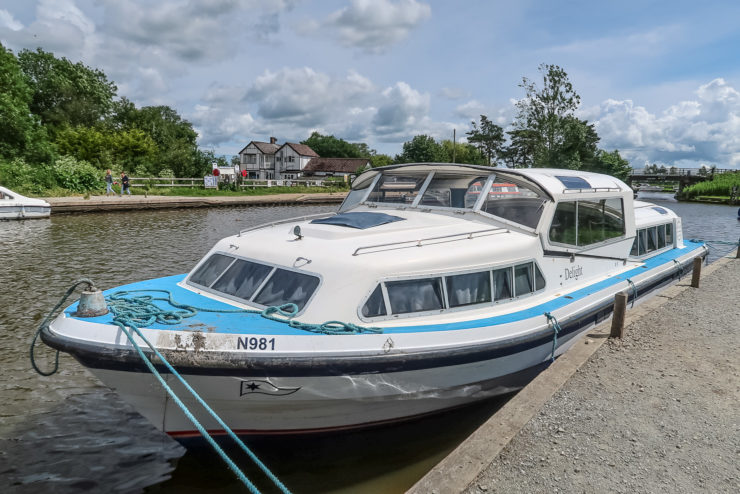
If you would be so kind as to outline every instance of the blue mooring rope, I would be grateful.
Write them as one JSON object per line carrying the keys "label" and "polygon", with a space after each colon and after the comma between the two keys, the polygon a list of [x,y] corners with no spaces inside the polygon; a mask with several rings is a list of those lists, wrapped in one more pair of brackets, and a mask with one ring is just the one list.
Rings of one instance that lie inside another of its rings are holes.
{"label": "blue mooring rope", "polygon": [[259,494],[259,490],[255,486],[228,456],[165,381],[141,348],[136,342],[132,334],[126,327],[130,327],[147,345],[168,369],[215,420],[281,491],[286,494],[291,493],[279,480],[239,438],[207,404],[187,382],[153,346],[132,321],[123,316],[115,315],[113,322],[120,327],[134,347],[143,361],[165,390],[180,408],[186,416],[240,480],[252,493]]}
{"label": "blue mooring rope", "polygon": [[638,295],[637,289],[635,283],[629,278],[625,279],[629,284],[631,287],[633,291],[633,298],[631,308],[634,308],[634,305]]}
{"label": "blue mooring rope", "polygon": [[554,362],[554,356],[556,348],[558,335],[562,329],[561,328],[556,318],[549,312],[545,312],[544,315],[546,316],[548,323],[552,323],[553,331],[553,344],[551,354],[551,362]]}

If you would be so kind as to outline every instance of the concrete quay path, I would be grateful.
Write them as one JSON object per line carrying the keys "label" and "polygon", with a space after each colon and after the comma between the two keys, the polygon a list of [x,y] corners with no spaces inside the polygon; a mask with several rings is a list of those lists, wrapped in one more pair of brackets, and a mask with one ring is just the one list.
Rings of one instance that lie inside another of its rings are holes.
{"label": "concrete quay path", "polygon": [[51,214],[87,212],[98,212],[122,210],[205,207],[234,206],[304,205],[311,204],[326,204],[341,203],[346,195],[346,191],[332,193],[313,193],[305,194],[291,193],[266,195],[222,196],[206,196],[202,197],[184,196],[129,195],[119,196],[91,196],[87,199],[83,197],[60,197],[44,198],[51,206]]}
{"label": "concrete quay path", "polygon": [[575,345],[520,392],[407,492],[415,494],[478,493],[600,493],[604,492],[653,493],[740,493],[740,261],[734,252],[703,269],[700,288],[691,288],[689,277],[627,311],[625,339],[608,339],[609,323],[602,324]]}

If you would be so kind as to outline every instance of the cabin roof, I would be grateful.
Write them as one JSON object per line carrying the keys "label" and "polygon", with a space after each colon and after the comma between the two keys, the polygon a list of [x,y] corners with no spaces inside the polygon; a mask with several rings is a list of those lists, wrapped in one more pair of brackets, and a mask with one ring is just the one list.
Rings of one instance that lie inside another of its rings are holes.
{"label": "cabin roof", "polygon": [[419,163],[415,164],[394,165],[374,169],[360,175],[353,183],[353,187],[357,187],[374,177],[377,173],[400,170],[404,168],[422,173],[435,170],[448,172],[461,171],[474,171],[478,173],[484,171],[489,174],[494,173],[502,176],[496,180],[501,181],[507,176],[522,177],[536,184],[554,199],[569,197],[573,198],[582,193],[592,194],[596,191],[616,193],[615,195],[622,195],[628,192],[632,193],[630,187],[617,178],[607,175],[576,170],[547,168],[532,168],[514,169],[463,164],[441,163]]}

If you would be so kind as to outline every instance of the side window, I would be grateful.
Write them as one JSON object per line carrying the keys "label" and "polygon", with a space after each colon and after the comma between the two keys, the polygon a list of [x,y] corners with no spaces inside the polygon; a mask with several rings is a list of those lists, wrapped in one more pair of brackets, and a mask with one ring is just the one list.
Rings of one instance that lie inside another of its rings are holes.
{"label": "side window", "polygon": [[362,315],[365,317],[374,317],[387,315],[387,313],[381,285],[379,284],[375,289],[365,304],[362,309]]}
{"label": "side window", "polygon": [[549,232],[549,237],[551,242],[569,245],[585,246],[604,241],[624,235],[624,224],[623,203],[621,198],[613,198],[611,199],[571,201],[563,201],[557,204],[556,209]]}
{"label": "side window", "polygon": [[514,268],[515,290],[516,297],[533,292],[532,262],[525,264],[519,265]]}
{"label": "side window", "polygon": [[639,255],[643,255],[643,254],[647,253],[647,230],[643,229],[638,231],[639,245]]}
{"label": "side window", "polygon": [[651,252],[657,250],[657,227],[651,227],[647,229],[647,252]]}
{"label": "side window", "polygon": [[665,231],[665,225],[658,225],[657,228],[657,241],[658,249],[662,249],[666,246]]}
{"label": "side window", "polygon": [[620,236],[624,234],[624,223],[622,199],[603,199],[596,201],[578,201],[577,215],[578,219],[578,246],[584,246],[605,241],[612,238]]}
{"label": "side window", "polygon": [[576,201],[565,201],[557,204],[556,210],[554,216],[549,232],[550,241],[570,245],[576,245]]}
{"label": "side window", "polygon": [[439,310],[444,308],[442,287],[440,278],[387,282],[386,287],[388,293],[392,314],[398,314],[435,310]]}
{"label": "side window", "polygon": [[535,290],[537,291],[545,288],[545,279],[540,269],[537,265],[538,264],[534,264],[535,268]]}
{"label": "side window", "polygon": [[208,287],[215,281],[234,260],[232,257],[220,254],[214,254],[204,262],[191,276],[189,280],[192,283]]}
{"label": "side window", "polygon": [[511,268],[504,268],[504,269],[493,270],[494,287],[495,291],[494,294],[494,300],[499,300],[512,298],[513,294],[512,287],[512,279]]}
{"label": "side window", "polygon": [[445,277],[449,304],[449,308],[489,302],[492,301],[491,294],[490,275],[488,270],[484,272],[474,273],[451,276]]}
{"label": "side window", "polygon": [[667,245],[673,245],[673,223],[669,223],[665,225],[665,231],[666,241]]}
{"label": "side window", "polygon": [[639,243],[639,232],[635,237],[633,243],[630,253],[631,256],[638,256],[639,254],[638,241]]}
{"label": "side window", "polygon": [[281,269],[277,269],[257,295],[254,300],[255,303],[266,306],[272,306],[293,303],[297,305],[299,310],[303,308],[315,290],[319,283],[319,278],[309,275]]}

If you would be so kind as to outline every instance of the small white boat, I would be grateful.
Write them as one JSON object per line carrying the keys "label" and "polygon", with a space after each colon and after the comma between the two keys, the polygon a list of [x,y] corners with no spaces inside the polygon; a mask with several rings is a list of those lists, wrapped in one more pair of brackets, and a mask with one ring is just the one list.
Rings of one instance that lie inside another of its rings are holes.
{"label": "small white boat", "polygon": [[0,186],[0,219],[10,220],[14,219],[45,218],[50,216],[50,212],[51,206],[47,202],[40,199],[29,198],[12,191],[4,187]]}
{"label": "small white boat", "polygon": [[[605,175],[558,169],[506,169],[450,164],[413,164],[374,169],[357,177],[339,213],[316,219],[295,219],[246,230],[218,242],[190,273],[134,283],[105,291],[110,305],[137,293],[158,297],[164,291],[180,304],[205,309],[172,324],[150,322],[140,333],[160,351],[236,433],[289,433],[343,429],[401,420],[450,408],[520,388],[570,346],[582,332],[611,315],[616,292],[628,291],[630,300],[647,295],[691,270],[694,257],[706,255],[705,244],[682,239],[681,219],[666,208],[633,200],[632,190],[620,180]],[[77,316],[74,303],[41,332],[48,345],[72,354],[160,429],[180,438],[198,434],[149,373],[111,314],[89,318]],[[184,400],[208,429],[219,432],[219,425],[203,413],[193,400]],[[290,317],[275,316],[274,307],[285,307],[294,304]],[[154,360],[177,392],[184,389]]]}

